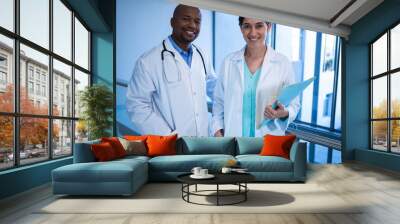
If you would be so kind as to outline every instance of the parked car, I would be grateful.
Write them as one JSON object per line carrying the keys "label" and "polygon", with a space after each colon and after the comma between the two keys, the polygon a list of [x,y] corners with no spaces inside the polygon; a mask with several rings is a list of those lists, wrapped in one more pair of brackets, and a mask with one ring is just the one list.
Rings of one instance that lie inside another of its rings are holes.
{"label": "parked car", "polygon": [[[32,153],[31,150],[23,150],[25,151],[21,151],[20,154],[20,159],[26,159],[32,157]],[[9,162],[10,160],[11,162],[14,158],[14,154],[12,153],[8,155]]]}

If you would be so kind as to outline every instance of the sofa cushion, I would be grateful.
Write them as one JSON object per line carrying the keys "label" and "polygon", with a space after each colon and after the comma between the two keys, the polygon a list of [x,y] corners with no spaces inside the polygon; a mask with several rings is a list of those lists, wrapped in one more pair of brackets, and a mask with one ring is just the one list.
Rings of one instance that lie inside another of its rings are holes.
{"label": "sofa cushion", "polygon": [[260,155],[265,156],[278,156],[290,159],[290,153],[291,147],[296,138],[296,135],[276,136],[267,134],[264,138],[264,144],[262,149]]}
{"label": "sofa cushion", "polygon": [[112,146],[109,142],[104,142],[97,144],[93,144],[91,145],[91,149],[96,159],[96,161],[100,161],[101,162],[113,160],[118,158],[115,151]]}
{"label": "sofa cushion", "polygon": [[100,140],[103,142],[108,142],[112,147],[114,151],[117,158],[121,158],[126,156],[126,152],[123,146],[119,140],[119,138],[115,137],[104,137]]}
{"label": "sofa cushion", "polygon": [[125,138],[118,138],[120,141],[126,152],[126,155],[139,155],[143,156],[147,155],[147,150],[145,142],[140,140],[132,140],[132,141],[124,139]]}
{"label": "sofa cushion", "polygon": [[[57,168],[52,172],[53,176],[53,181],[62,182],[128,182],[132,181],[132,176],[134,172],[142,172],[144,166],[147,166],[146,162],[138,159],[130,159],[129,161],[125,159],[126,160],[119,160],[104,162],[80,163],[72,164]],[[147,176],[147,172],[142,174]]]}
{"label": "sofa cushion", "polygon": [[154,157],[149,160],[149,170],[153,172],[156,171],[171,172],[169,171],[180,172],[191,172],[192,167],[202,167],[208,169],[212,172],[218,171],[226,164],[229,159],[236,159],[230,155],[222,155],[210,154],[208,155],[186,155],[164,156]]}
{"label": "sofa cushion", "polygon": [[262,137],[238,137],[236,138],[237,144],[236,151],[236,155],[251,154],[258,154],[260,153],[264,143]]}
{"label": "sofa cushion", "polygon": [[247,168],[249,172],[292,172],[293,170],[293,163],[289,160],[282,157],[272,156],[249,155],[239,155],[235,157],[238,161],[241,168]]}
{"label": "sofa cushion", "polygon": [[94,162],[96,161],[96,157],[95,159],[93,152],[91,150],[91,145],[100,143],[101,142],[98,138],[98,140],[96,140],[85,142],[75,143],[74,151],[73,156],[73,162],[75,163]]}
{"label": "sofa cushion", "polygon": [[[128,155],[130,156],[126,156],[126,157],[115,160],[112,162],[125,162],[129,163],[136,160],[146,162],[150,159],[150,157],[144,156],[132,155]],[[135,163],[134,161],[133,163]]]}
{"label": "sofa cushion", "polygon": [[148,150],[148,156],[154,157],[155,156],[171,155],[175,155],[176,153],[176,145],[177,135],[175,134],[176,135],[164,136],[160,136],[154,135],[148,136],[146,141]]}
{"label": "sofa cushion", "polygon": [[212,137],[182,137],[178,142],[177,150],[177,154],[193,155],[206,154],[219,154],[234,155],[235,151],[235,143],[234,138],[230,137],[222,137],[218,138]]}
{"label": "sofa cushion", "polygon": [[128,135],[124,135],[124,137],[126,140],[133,141],[137,140],[146,141],[147,137],[148,137],[147,135],[139,136]]}

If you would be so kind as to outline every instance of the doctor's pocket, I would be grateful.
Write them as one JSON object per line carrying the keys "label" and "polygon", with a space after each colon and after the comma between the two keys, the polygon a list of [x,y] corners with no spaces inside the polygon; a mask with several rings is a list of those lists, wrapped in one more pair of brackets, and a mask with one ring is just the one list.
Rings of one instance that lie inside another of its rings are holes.
{"label": "doctor's pocket", "polygon": [[178,65],[174,58],[172,57],[166,57],[163,62],[163,77],[167,85],[171,85],[181,83],[182,79],[181,73],[178,67]]}

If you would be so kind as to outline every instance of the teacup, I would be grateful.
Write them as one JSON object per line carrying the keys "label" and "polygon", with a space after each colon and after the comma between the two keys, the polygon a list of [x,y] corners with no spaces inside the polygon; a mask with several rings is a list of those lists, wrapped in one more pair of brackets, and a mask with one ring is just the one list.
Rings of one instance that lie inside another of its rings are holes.
{"label": "teacup", "polygon": [[201,169],[200,172],[200,176],[207,176],[208,174],[208,169]]}
{"label": "teacup", "polygon": [[191,172],[195,175],[197,175],[198,176],[202,174],[200,173],[202,169],[202,167],[194,167],[195,168],[192,168]]}

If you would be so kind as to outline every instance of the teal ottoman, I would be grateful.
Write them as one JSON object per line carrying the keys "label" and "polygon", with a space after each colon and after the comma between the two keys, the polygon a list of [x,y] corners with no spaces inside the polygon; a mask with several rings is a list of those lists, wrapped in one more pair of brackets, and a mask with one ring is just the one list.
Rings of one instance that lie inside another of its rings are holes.
{"label": "teal ottoman", "polygon": [[128,157],[118,160],[102,162],[76,163],[61,167],[60,167],[52,171],[53,187],[53,193],[56,194],[81,195],[131,195],[136,192],[139,188],[147,182],[148,178],[148,157],[134,156],[132,157]]}

